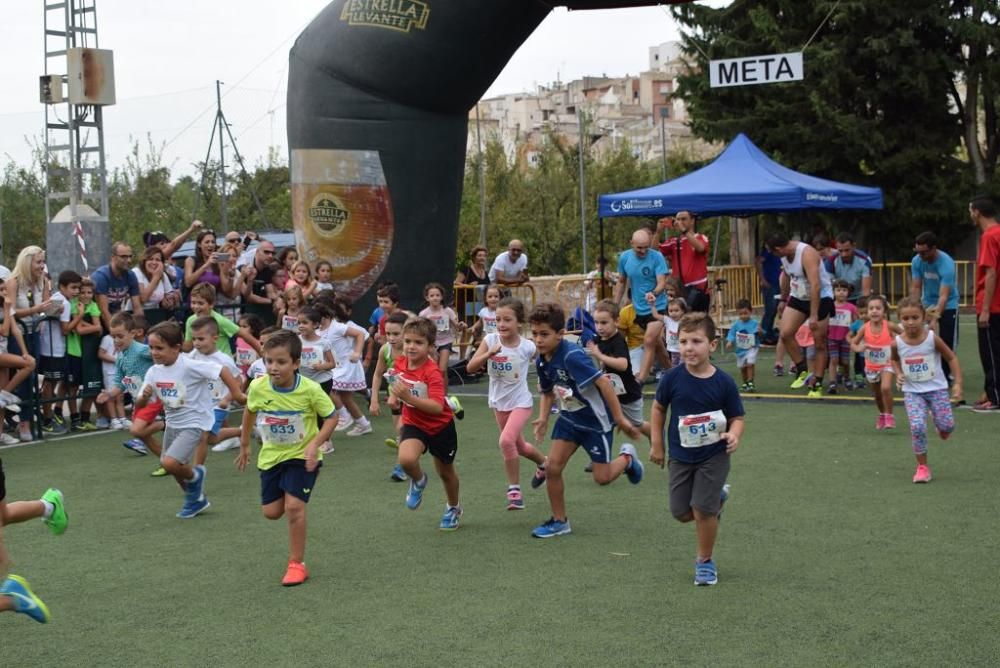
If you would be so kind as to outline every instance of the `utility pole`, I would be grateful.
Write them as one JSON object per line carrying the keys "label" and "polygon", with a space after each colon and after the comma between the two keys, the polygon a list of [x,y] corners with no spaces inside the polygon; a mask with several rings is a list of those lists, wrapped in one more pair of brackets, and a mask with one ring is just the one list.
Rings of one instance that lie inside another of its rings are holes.
{"label": "utility pole", "polygon": [[580,207],[581,230],[582,236],[582,254],[583,266],[582,273],[586,274],[589,270],[589,265],[587,255],[586,214],[585,189],[585,179],[584,160],[585,138],[584,116],[582,106],[578,104],[577,111],[579,134],[579,148],[578,152],[579,158],[579,173]]}
{"label": "utility pole", "polygon": [[229,232],[228,223],[227,197],[225,163],[224,140],[223,133],[225,122],[222,112],[221,101],[221,89],[222,81],[216,80],[217,104],[217,121],[219,125],[218,131],[220,162],[220,186],[221,200],[220,198],[222,231],[224,235]]}

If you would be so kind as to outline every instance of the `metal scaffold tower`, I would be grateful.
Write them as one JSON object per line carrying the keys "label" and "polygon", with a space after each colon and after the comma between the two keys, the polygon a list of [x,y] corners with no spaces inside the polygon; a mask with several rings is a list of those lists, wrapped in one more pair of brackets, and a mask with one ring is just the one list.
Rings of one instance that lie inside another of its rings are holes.
{"label": "metal scaffold tower", "polygon": [[104,145],[103,106],[114,104],[114,74],[111,52],[99,49],[96,0],[44,1],[44,74],[40,82],[40,97],[45,106],[45,150],[47,245],[49,266],[74,269],[87,274],[106,260],[109,254],[108,231],[109,206]]}

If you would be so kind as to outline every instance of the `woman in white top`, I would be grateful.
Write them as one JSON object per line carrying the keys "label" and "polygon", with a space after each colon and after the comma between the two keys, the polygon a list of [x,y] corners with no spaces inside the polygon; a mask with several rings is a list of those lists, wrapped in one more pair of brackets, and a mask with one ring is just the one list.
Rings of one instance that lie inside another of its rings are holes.
{"label": "woman in white top", "polygon": [[476,373],[485,363],[489,376],[488,405],[494,409],[496,419],[501,431],[499,441],[508,481],[507,506],[508,510],[520,510],[525,507],[519,481],[519,455],[533,461],[537,467],[532,483],[534,489],[545,481],[545,456],[536,448],[524,440],[522,433],[532,413],[533,399],[527,383],[528,370],[536,353],[535,343],[519,335],[520,328],[525,319],[523,305],[518,299],[504,298],[496,307],[496,332],[486,335],[467,367],[470,373]]}
{"label": "woman in white top", "polygon": [[[138,265],[132,269],[138,281],[143,309],[176,308],[180,303],[180,296],[178,291],[174,289],[165,265],[163,251],[157,246],[150,246],[144,251]],[[132,301],[128,300],[122,310],[132,311]]]}
{"label": "woman in white top", "polygon": [[[9,353],[27,355],[37,360],[40,343],[39,323],[46,315],[53,304],[50,298],[50,287],[45,275],[45,251],[37,246],[27,246],[19,252],[13,273],[6,281],[8,299],[14,302],[14,316],[23,327],[23,338],[28,350],[20,350],[17,341],[13,339],[8,340]],[[31,441],[31,413],[29,410],[19,423],[20,437],[22,441]],[[22,399],[27,398],[30,389],[26,382],[18,386],[16,392]]]}

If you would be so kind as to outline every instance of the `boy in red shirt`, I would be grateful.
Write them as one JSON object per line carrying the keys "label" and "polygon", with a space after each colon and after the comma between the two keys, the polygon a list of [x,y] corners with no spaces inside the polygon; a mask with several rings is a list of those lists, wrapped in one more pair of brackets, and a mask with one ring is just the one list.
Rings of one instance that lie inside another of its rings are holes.
{"label": "boy in red shirt", "polygon": [[397,462],[411,479],[406,499],[406,507],[414,511],[420,506],[427,479],[419,464],[420,456],[428,450],[433,457],[436,470],[443,483],[447,499],[446,510],[438,527],[442,530],[454,530],[458,528],[462,511],[459,501],[459,479],[453,464],[457,448],[457,439],[452,410],[445,396],[444,379],[435,359],[430,356],[437,335],[435,324],[424,318],[413,318],[403,325],[403,355],[395,359],[392,370],[386,374],[390,396],[387,402],[392,409],[402,405],[402,423]]}

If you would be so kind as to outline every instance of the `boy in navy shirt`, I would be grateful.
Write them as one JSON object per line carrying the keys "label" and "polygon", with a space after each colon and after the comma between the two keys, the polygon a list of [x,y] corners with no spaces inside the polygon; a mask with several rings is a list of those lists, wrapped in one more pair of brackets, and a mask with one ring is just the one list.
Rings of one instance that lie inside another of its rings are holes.
{"label": "boy in navy shirt", "polygon": [[706,313],[689,313],[682,318],[679,328],[680,351],[683,364],[670,369],[662,378],[657,388],[651,416],[651,462],[664,466],[664,428],[668,406],[671,412],[668,426],[670,511],[679,522],[695,521],[698,547],[695,568],[695,586],[717,584],[717,572],[712,557],[722,505],[728,496],[728,487],[725,482],[730,469],[730,455],[737,448],[744,429],[744,411],[737,387],[732,378],[711,363],[710,357],[717,344],[715,324]]}
{"label": "boy in navy shirt", "polygon": [[569,459],[580,445],[586,450],[593,464],[593,478],[598,484],[607,485],[625,472],[631,484],[639,484],[643,475],[643,467],[632,444],[624,443],[614,459],[611,454],[613,428],[609,415],[622,431],[633,438],[639,438],[641,433],[624,414],[609,380],[597,368],[582,348],[563,340],[565,321],[564,313],[558,304],[544,303],[535,306],[529,318],[533,339],[538,352],[536,364],[542,395],[538,417],[533,423],[536,444],[542,442],[553,403],[559,408],[559,416],[552,432],[553,441],[546,465],[546,484],[552,512],[550,519],[534,529],[532,535],[538,538],[548,538],[572,532],[565,510],[562,472]]}

